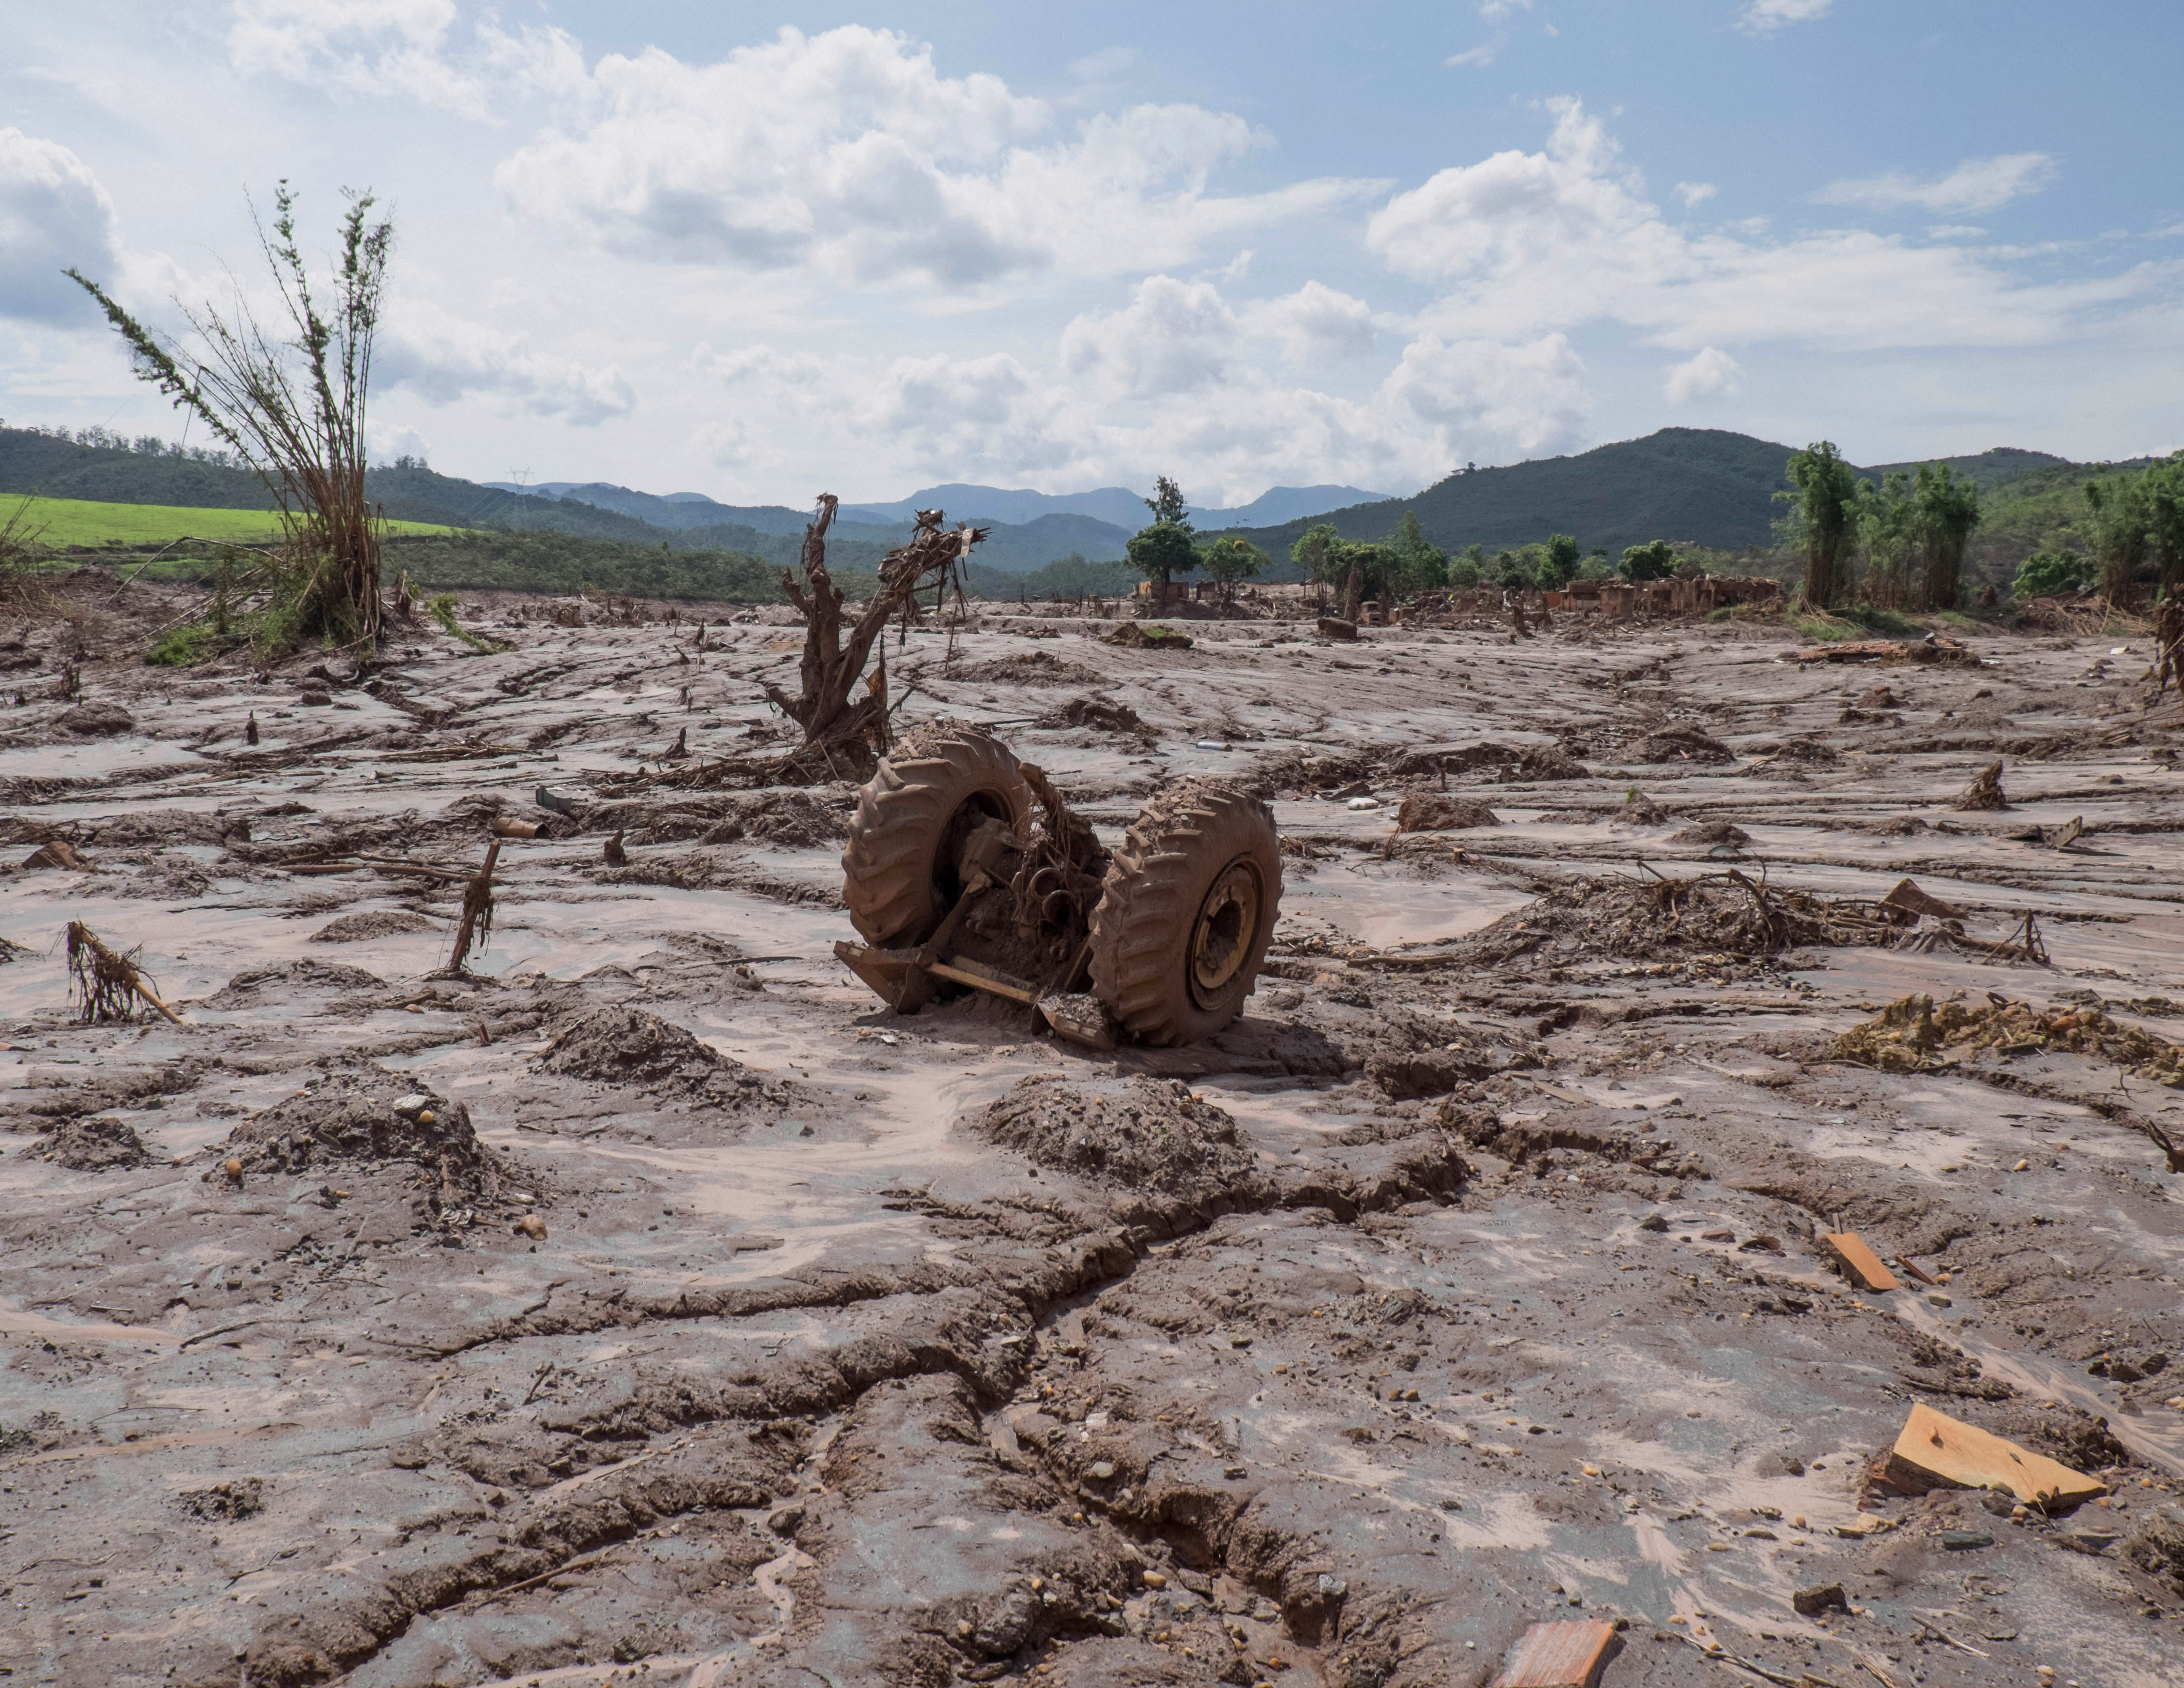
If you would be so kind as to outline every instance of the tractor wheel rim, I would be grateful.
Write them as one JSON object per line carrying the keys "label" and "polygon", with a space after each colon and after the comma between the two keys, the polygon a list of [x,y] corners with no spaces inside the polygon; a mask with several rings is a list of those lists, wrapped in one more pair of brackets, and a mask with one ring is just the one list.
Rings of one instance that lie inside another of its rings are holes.
{"label": "tractor wheel rim", "polygon": [[1249,956],[1259,925],[1262,895],[1258,874],[1249,861],[1240,861],[1231,864],[1215,881],[1200,907],[1191,933],[1189,960],[1191,986],[1204,1006],[1231,985]]}

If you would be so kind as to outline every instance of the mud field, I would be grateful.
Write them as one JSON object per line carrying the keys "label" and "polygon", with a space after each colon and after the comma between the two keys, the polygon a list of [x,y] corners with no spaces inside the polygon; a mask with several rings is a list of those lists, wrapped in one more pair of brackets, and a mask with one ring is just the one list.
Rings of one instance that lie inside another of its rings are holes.
{"label": "mud field", "polygon": [[[559,625],[535,599],[473,600],[482,654],[432,629],[398,634],[371,671],[306,657],[267,674],[160,671],[136,657],[173,604],[88,571],[70,588],[78,617],[0,627],[0,1678],[28,1685],[917,1684],[1486,1685],[1531,1624],[1594,1617],[1620,1626],[1606,1685],[2014,1683],[2151,1688],[2184,1678],[2184,928],[2180,704],[2148,699],[2144,637],[1971,634],[1970,663],[1799,666],[1787,631],[1722,622],[1540,633],[1378,629],[1331,644],[1306,624],[1193,623],[1190,650],[1100,643],[1101,624],[1007,616],[887,640],[898,725],[943,715],[988,722],[1115,842],[1143,800],[1184,774],[1230,775],[1273,802],[1288,872],[1281,925],[1247,1017],[1208,1046],[1097,1055],[1038,1033],[1027,1010],[973,995],[894,1018],[833,958],[850,784],[736,789],[694,770],[794,744],[756,682],[794,674],[800,637],[782,611],[638,625]],[[1908,1495],[1875,1473],[1918,1402],[2100,1477],[2110,1492],[2056,1517],[1969,1488]],[[181,1021],[79,1022],[61,934],[75,921],[136,961]],[[500,841],[494,922],[465,975],[445,973],[458,905],[497,816],[543,827]],[[1817,1234],[1850,1229],[1901,1268],[1886,1295],[1836,1276]],[[1953,910],[1892,925],[1875,904],[1905,877]],[[1953,806],[1997,757],[2006,809]],[[20,866],[58,838],[84,866]]]}

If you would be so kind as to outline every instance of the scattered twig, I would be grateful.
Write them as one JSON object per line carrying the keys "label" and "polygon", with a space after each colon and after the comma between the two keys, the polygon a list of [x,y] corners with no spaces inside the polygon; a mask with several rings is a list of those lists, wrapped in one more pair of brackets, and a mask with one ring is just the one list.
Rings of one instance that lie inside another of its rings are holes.
{"label": "scattered twig", "polygon": [[86,1022],[103,1022],[131,1018],[135,1000],[151,1006],[174,1025],[184,1024],[179,1015],[159,997],[134,964],[135,950],[125,955],[109,948],[81,922],[70,922],[66,928],[66,952],[75,994],[81,1005],[81,1017]]}

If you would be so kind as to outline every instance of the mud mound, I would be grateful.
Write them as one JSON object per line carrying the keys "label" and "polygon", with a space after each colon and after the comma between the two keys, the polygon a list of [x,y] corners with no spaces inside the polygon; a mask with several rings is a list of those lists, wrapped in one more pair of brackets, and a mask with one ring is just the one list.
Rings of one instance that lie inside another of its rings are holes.
{"label": "mud mound", "polygon": [[270,967],[248,970],[233,976],[220,991],[204,1000],[202,1006],[220,1011],[260,1006],[269,999],[278,1001],[297,994],[385,990],[386,982],[365,970],[348,966],[305,960]]}
{"label": "mud mound", "polygon": [[600,1010],[582,1017],[560,1033],[541,1062],[544,1070],[561,1075],[627,1084],[656,1085],[678,1081],[703,1083],[705,1077],[723,1063],[723,1058],[686,1030],[638,1007],[621,1006]]}
{"label": "mud mound", "polygon": [[1649,733],[1635,747],[1636,760],[1647,763],[1690,762],[1713,765],[1728,764],[1736,760],[1736,754],[1728,746],[1696,727],[1665,727]]}
{"label": "mud mound", "polygon": [[1397,831],[1402,833],[1457,830],[1500,825],[1499,819],[1485,804],[1473,799],[1429,794],[1412,794],[1403,799],[1397,814]]}
{"label": "mud mound", "polygon": [[1658,826],[1666,824],[1676,818],[1672,812],[1662,807],[1644,794],[1633,791],[1609,817],[1609,824],[1616,826]]}
{"label": "mud mound", "polygon": [[63,713],[54,723],[63,731],[81,737],[109,736],[131,731],[136,722],[128,710],[109,701],[81,704]]}
{"label": "mud mound", "polygon": [[978,683],[1057,684],[1097,684],[1101,677],[1089,669],[1040,651],[1018,655],[956,670],[955,677],[962,682]]}
{"label": "mud mound", "polygon": [[67,1120],[47,1137],[36,1140],[25,1152],[29,1157],[52,1161],[70,1170],[96,1172],[131,1168],[148,1164],[156,1158],[130,1125],[109,1116]]}
{"label": "mud mound", "polygon": [[1519,757],[1513,772],[1504,771],[1503,780],[1520,780],[1527,782],[1552,782],[1591,778],[1591,771],[1558,747],[1552,746],[1527,748]]}
{"label": "mud mound", "polygon": [[1667,842],[1689,845],[1703,845],[1719,848],[1739,849],[1751,842],[1750,835],[1731,822],[1719,820],[1689,825],[1671,834]]}
{"label": "mud mound", "polygon": [[1251,1174],[1254,1156],[1238,1142],[1235,1122],[1226,1111],[1194,1098],[1181,1082],[1146,1078],[1073,1084],[1050,1075],[1022,1079],[973,1123],[972,1129],[983,1139],[1021,1154],[1035,1163],[1099,1184],[1150,1194],[1190,1199],[1206,1198]]}
{"label": "mud mound", "polygon": [[1559,966],[1594,958],[1657,959],[1686,953],[1766,954],[1803,944],[1835,943],[1821,907],[1808,896],[1778,891],[1761,895],[1726,877],[1686,879],[1585,878],[1555,886],[1533,905],[1512,913],[1463,940],[1457,953],[1490,966],[1531,952]]}
{"label": "mud mound", "polygon": [[782,848],[807,847],[839,842],[847,837],[847,814],[834,804],[805,789],[791,788],[755,793],[734,800],[732,813],[699,835],[701,843],[716,844],[741,840],[769,844]]}
{"label": "mud mound", "polygon": [[1153,730],[1128,705],[1091,697],[1078,697],[1042,717],[1036,724],[1046,727],[1078,727],[1148,737],[1154,736]]}
{"label": "mud mound", "polygon": [[340,916],[311,935],[311,943],[343,943],[437,930],[440,923],[421,915],[406,911],[368,911]]}
{"label": "mud mound", "polygon": [[727,861],[707,851],[694,850],[674,855],[661,855],[632,861],[626,866],[601,873],[599,877],[601,883],[656,885],[681,889],[710,889],[734,883],[735,872]]}
{"label": "mud mound", "polygon": [[226,1162],[237,1161],[245,1173],[298,1173],[328,1162],[374,1165],[405,1160],[441,1172],[443,1184],[469,1195],[488,1190],[498,1185],[498,1169],[490,1153],[478,1141],[466,1107],[419,1088],[418,1078],[370,1065],[332,1072],[311,1078],[302,1093],[281,1101],[238,1127],[211,1153],[215,1163],[203,1175],[209,1182],[226,1175]]}
{"label": "mud mound", "polygon": [[1832,766],[1841,761],[1840,753],[1824,741],[1812,737],[1797,737],[1784,742],[1774,753],[1777,760],[1791,762],[1801,762],[1814,766]]}
{"label": "mud mound", "polygon": [[1394,1100],[1450,1095],[1461,1084],[1476,1082],[1500,1072],[1535,1068],[1543,1064],[1544,1053],[1535,1043],[1506,1045],[1467,1030],[1461,1039],[1443,1048],[1417,1051],[1383,1050],[1367,1058],[1366,1075],[1378,1089]]}
{"label": "mud mound", "polygon": [[1132,621],[1123,623],[1100,638],[1102,642],[1112,645],[1172,651],[1188,650],[1195,642],[1190,636],[1160,624],[1148,624]]}

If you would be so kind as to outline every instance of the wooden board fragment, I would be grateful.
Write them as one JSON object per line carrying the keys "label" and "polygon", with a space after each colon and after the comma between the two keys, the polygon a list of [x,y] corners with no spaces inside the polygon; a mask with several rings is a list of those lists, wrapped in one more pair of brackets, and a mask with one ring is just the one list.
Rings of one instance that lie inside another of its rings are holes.
{"label": "wooden board fragment", "polygon": [[1909,877],[1904,877],[1880,900],[1884,905],[1897,909],[1915,916],[1924,916],[1939,919],[1964,919],[1964,911],[1925,891]]}
{"label": "wooden board fragment", "polygon": [[1612,1624],[1596,1620],[1571,1620],[1531,1624],[1512,1651],[1492,1688],[1596,1688],[1602,1669],[1621,1651],[1622,1641]]}
{"label": "wooden board fragment", "polygon": [[1874,1252],[1855,1233],[1822,1234],[1819,1242],[1835,1256],[1855,1284],[1871,1292],[1890,1292],[1901,1287],[1899,1281]]}
{"label": "wooden board fragment", "polygon": [[2106,1484],[2001,1437],[1954,1419],[1922,1403],[1914,1405],[1888,1458],[1885,1473],[1892,1485],[1916,1494],[1935,1487],[2008,1488],[2024,1503],[2052,1510],[2073,1505],[2108,1491]]}

